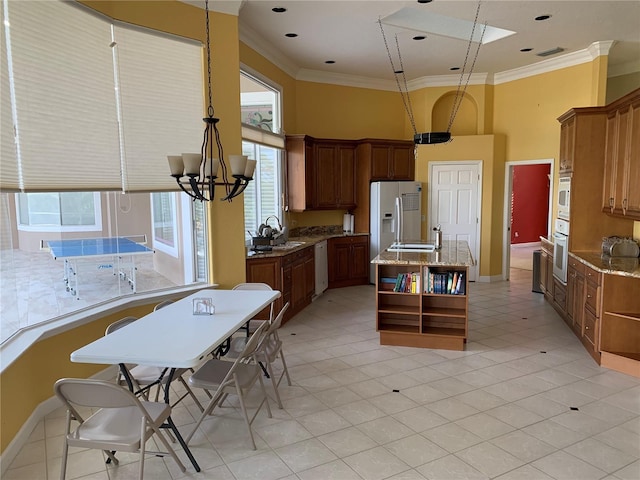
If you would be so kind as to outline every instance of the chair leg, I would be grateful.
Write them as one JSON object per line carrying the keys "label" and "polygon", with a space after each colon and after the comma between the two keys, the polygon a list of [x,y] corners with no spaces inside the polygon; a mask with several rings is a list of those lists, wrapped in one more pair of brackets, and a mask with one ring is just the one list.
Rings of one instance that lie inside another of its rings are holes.
{"label": "chair leg", "polygon": [[175,451],[170,445],[162,433],[160,429],[153,425],[152,426],[153,431],[159,438],[163,445],[167,450],[167,451],[178,465],[182,472],[186,472],[186,468],[180,460]]}
{"label": "chair leg", "polygon": [[282,361],[284,372],[286,376],[288,385],[291,386],[292,384],[286,363],[283,351],[284,350],[280,349],[279,353],[281,361]]}
{"label": "chair leg", "polygon": [[139,474],[139,480],[143,480],[145,451],[147,437],[146,433],[147,427],[147,422],[144,417],[141,421],[140,447]]}
{"label": "chair leg", "polygon": [[187,445],[201,424],[208,415],[212,412],[215,407],[221,401],[220,399],[224,397],[220,391],[209,403],[205,409],[202,413],[195,426],[191,433],[184,439],[186,445]]}
{"label": "chair leg", "polygon": [[249,434],[251,442],[252,447],[253,451],[257,449],[254,438],[251,426],[251,422],[248,417],[248,415],[244,401],[243,394],[241,387],[237,384],[236,380],[236,389],[240,404],[241,408]]}
{"label": "chair leg", "polygon": [[[261,376],[258,376],[258,377],[260,383],[264,398],[264,402],[266,406],[268,414],[268,418],[272,418],[272,413],[268,399],[268,396]],[[254,419],[258,412],[257,410],[254,416]],[[261,404],[258,408],[258,409],[261,408]]]}
{"label": "chair leg", "polygon": [[269,374],[270,379],[273,387],[276,398],[277,403],[279,409],[283,409],[283,405],[279,393],[278,388],[278,384],[276,381],[275,375],[274,375],[271,363],[267,361],[266,363]]}
{"label": "chair leg", "polygon": [[195,394],[188,385],[186,381],[180,376],[178,379],[182,384],[186,390],[186,391],[191,397],[201,412],[203,412],[204,408],[200,402],[195,395]]}

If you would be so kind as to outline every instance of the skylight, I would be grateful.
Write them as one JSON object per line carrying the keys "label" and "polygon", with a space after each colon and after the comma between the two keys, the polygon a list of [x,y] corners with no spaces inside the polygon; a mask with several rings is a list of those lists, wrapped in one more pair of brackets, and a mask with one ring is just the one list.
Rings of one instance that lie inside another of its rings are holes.
{"label": "skylight", "polygon": [[[393,26],[417,31],[469,41],[474,25],[473,21],[469,21],[441,15],[422,10],[406,7],[381,19],[382,23]],[[515,34],[516,32],[487,25],[484,35],[482,37],[482,28],[476,28],[471,41],[478,42],[482,39],[482,44],[486,44],[509,36]]]}

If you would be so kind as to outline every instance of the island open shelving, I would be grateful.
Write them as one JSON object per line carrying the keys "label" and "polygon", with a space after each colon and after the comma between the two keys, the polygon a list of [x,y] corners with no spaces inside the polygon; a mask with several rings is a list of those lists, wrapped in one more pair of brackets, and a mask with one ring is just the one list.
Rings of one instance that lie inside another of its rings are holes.
{"label": "island open shelving", "polygon": [[444,242],[442,250],[431,253],[407,253],[383,252],[371,262],[377,265],[376,290],[377,314],[377,330],[380,334],[380,343],[384,345],[393,345],[440,349],[463,350],[467,338],[468,310],[468,267],[474,264],[466,242],[452,242]]}

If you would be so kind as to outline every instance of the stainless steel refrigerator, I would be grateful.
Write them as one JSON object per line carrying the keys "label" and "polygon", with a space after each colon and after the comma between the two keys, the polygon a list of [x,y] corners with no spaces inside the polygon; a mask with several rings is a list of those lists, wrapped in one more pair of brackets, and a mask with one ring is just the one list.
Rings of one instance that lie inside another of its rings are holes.
{"label": "stainless steel refrigerator", "polygon": [[[370,188],[370,254],[372,259],[391,245],[394,241],[407,242],[416,242],[421,240],[421,198],[422,186],[420,182],[408,181],[395,181],[393,182],[372,182]],[[370,282],[375,284],[375,265],[370,266]]]}

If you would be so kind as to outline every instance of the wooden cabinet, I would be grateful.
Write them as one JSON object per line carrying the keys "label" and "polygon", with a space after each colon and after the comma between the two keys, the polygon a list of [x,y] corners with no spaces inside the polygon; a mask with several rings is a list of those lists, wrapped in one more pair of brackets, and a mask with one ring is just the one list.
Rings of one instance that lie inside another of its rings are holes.
{"label": "wooden cabinet", "polygon": [[561,283],[558,279],[554,277],[552,283],[552,299],[554,307],[565,315],[566,309],[566,286]]}
{"label": "wooden cabinet", "polygon": [[581,336],[583,329],[583,315],[585,300],[585,266],[573,257],[569,257],[568,262],[567,287],[566,310],[566,316],[567,322],[577,335]]}
{"label": "wooden cabinet", "polygon": [[561,124],[561,133],[560,131],[561,140],[560,144],[559,171],[562,174],[571,173],[573,169],[575,150],[576,122],[575,117],[570,117]]}
{"label": "wooden cabinet", "polygon": [[606,213],[631,219],[640,220],[640,155],[640,88],[609,107],[606,126],[606,148],[605,153],[602,209]]}
{"label": "wooden cabinet", "polygon": [[570,219],[569,252],[586,251],[597,251],[601,249],[602,237],[614,235],[623,236],[631,236],[633,231],[633,222],[626,218],[619,218],[604,213],[601,193],[603,189],[605,147],[605,134],[607,126],[607,107],[585,107],[571,109],[560,117],[561,129],[560,162],[565,164],[561,169],[562,173],[571,172]]}
{"label": "wooden cabinet", "polygon": [[552,302],[553,294],[553,243],[548,240],[544,237],[541,237],[541,249],[540,272],[540,289],[544,294],[547,301]]}
{"label": "wooden cabinet", "polygon": [[[289,302],[290,306],[284,317],[284,321],[288,320],[310,303],[315,289],[315,271],[314,250],[313,245],[283,256],[265,257],[254,257],[246,260],[246,274],[247,282],[259,282],[269,284],[273,289],[281,291],[281,296],[276,303],[276,308],[278,312],[285,303]],[[265,318],[264,312],[260,312],[261,318]]]}
{"label": "wooden cabinet", "polygon": [[314,150],[314,158],[316,179],[315,192],[316,190],[314,209],[351,209],[356,207],[356,191],[355,174],[356,170],[355,157],[356,147],[352,142],[318,140]]}
{"label": "wooden cabinet", "polygon": [[583,308],[584,322],[580,337],[584,346],[596,361],[600,362],[599,347],[599,330],[601,313],[602,277],[601,273],[585,265],[585,290]]}
{"label": "wooden cabinet", "polygon": [[360,172],[364,164],[368,164],[370,174],[367,179],[370,181],[401,180],[414,180],[415,176],[415,161],[414,150],[415,146],[413,142],[372,139],[363,139],[358,142],[357,156],[360,168],[357,170]]}
{"label": "wooden cabinet", "polygon": [[338,140],[318,139],[303,135],[287,136],[286,142],[287,150],[287,188],[289,209],[293,211],[339,209],[353,209],[356,205],[356,146],[354,142]]}
{"label": "wooden cabinet", "polygon": [[329,281],[328,288],[335,288],[356,285],[369,284],[369,237],[366,235],[356,235],[354,236],[336,237],[328,239],[328,269]]}
{"label": "wooden cabinet", "polygon": [[[380,335],[380,343],[384,345],[398,345],[415,347],[459,350],[463,350],[466,341],[468,328],[468,267],[454,267],[439,265],[407,265],[377,264],[376,269],[376,305],[377,315],[376,328]],[[429,289],[429,285],[436,274],[448,278],[460,279],[461,287],[456,295],[452,289],[448,289],[449,293],[435,293],[438,289]],[[410,275],[419,282],[414,294],[394,291],[394,281],[400,275]]]}

